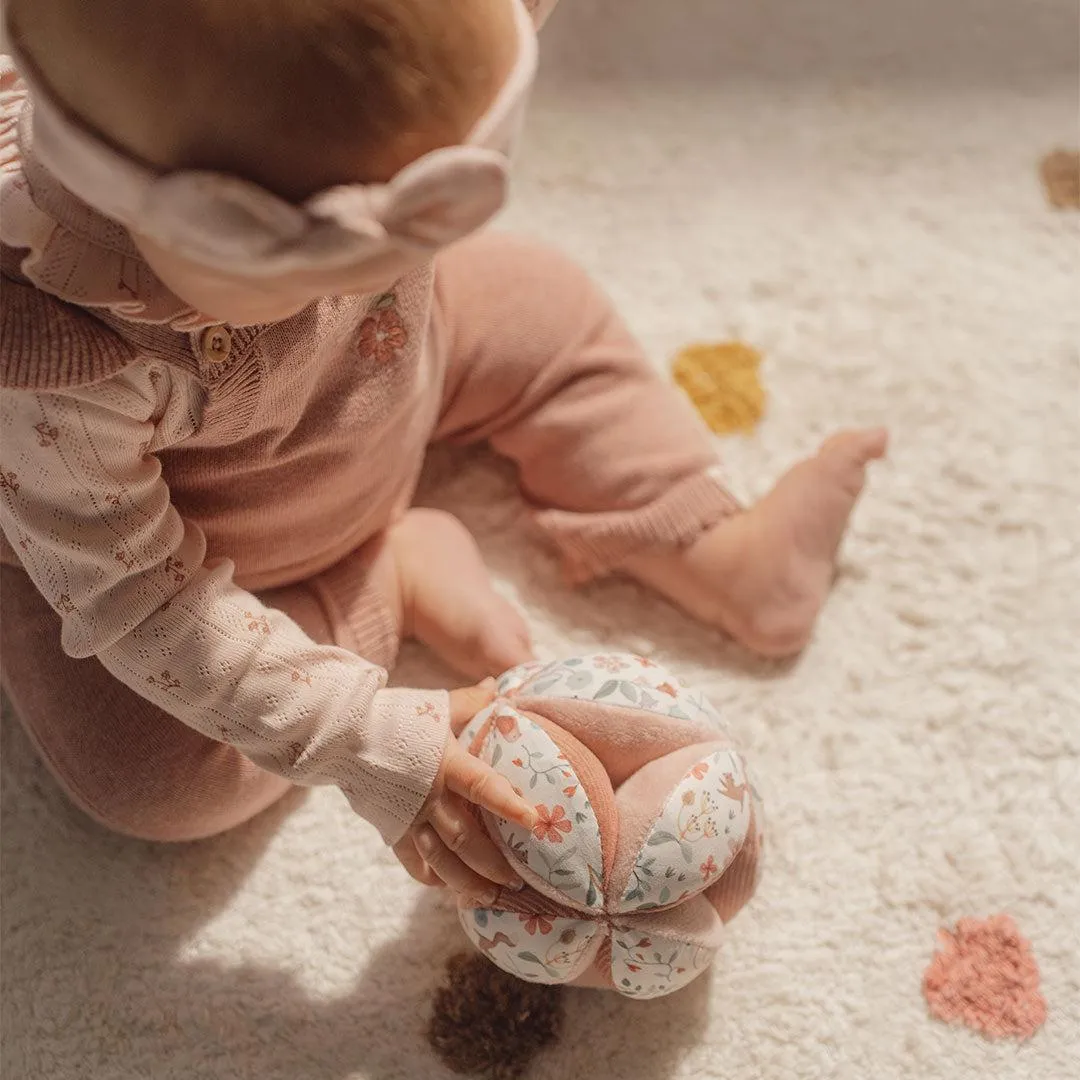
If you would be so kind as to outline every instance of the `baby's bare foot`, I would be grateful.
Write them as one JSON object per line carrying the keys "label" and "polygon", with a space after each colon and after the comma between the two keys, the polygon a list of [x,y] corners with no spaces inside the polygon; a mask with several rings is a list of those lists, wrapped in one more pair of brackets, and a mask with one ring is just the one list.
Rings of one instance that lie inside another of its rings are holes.
{"label": "baby's bare foot", "polygon": [[391,555],[402,603],[403,636],[419,639],[457,670],[475,679],[496,675],[533,658],[529,632],[521,614],[493,590],[491,582],[473,538],[463,524],[450,514],[430,509],[412,509],[387,533],[387,550]]}
{"label": "baby's bare foot", "polygon": [[833,579],[835,557],[850,515],[863,486],[867,463],[884,455],[888,437],[882,428],[839,433],[826,441],[817,455],[793,467],[764,499],[744,513],[726,519],[681,553],[635,556],[622,568],[706,622],[719,626],[747,646],[767,656],[790,655],[804,648]]}

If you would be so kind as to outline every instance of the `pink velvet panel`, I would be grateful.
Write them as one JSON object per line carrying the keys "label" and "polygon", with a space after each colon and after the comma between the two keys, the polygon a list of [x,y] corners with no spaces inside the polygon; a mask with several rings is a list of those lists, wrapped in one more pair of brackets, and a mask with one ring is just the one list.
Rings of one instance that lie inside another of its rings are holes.
{"label": "pink velvet panel", "polygon": [[636,932],[666,937],[712,949],[720,948],[724,937],[724,925],[714,907],[701,893],[673,907],[657,911],[647,911],[624,918],[617,917],[612,921],[615,927],[631,925]]}
{"label": "pink velvet panel", "polygon": [[756,819],[761,810],[752,802],[752,821],[742,848],[717,882],[703,893],[725,923],[730,921],[753,895],[756,886],[761,844],[759,839]]}
{"label": "pink velvet panel", "polygon": [[523,696],[513,700],[514,707],[548,719],[571,734],[593,753],[604,767],[613,787],[617,787],[649,761],[686,746],[707,743],[726,748],[732,745],[713,726],[658,715],[645,710],[612,705],[605,701],[599,702],[537,696]]}

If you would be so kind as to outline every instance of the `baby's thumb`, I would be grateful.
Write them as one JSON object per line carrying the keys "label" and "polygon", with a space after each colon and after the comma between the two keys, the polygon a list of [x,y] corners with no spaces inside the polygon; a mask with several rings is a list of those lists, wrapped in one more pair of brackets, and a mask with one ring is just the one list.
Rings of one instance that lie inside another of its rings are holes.
{"label": "baby's thumb", "polygon": [[494,700],[496,692],[496,684],[494,678],[489,678],[477,685],[450,691],[450,721],[453,734],[457,736],[474,716]]}

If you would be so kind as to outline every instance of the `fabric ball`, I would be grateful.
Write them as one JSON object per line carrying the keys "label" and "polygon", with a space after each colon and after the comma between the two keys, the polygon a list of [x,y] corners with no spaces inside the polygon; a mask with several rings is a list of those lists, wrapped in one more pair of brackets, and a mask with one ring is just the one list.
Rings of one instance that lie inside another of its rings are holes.
{"label": "fabric ball", "polygon": [[606,987],[635,998],[658,997],[685,986],[709,965],[722,940],[724,925],[752,895],[759,876],[763,813],[743,760],[723,731],[719,716],[707,699],[646,658],[621,654],[603,654],[522,666],[501,677],[496,700],[472,719],[459,737],[464,746],[504,776],[535,806],[540,819],[532,830],[481,810],[479,819],[527,884],[521,892],[502,889],[492,907],[479,908],[463,898],[458,905],[462,925],[473,943],[497,966],[529,982]]}

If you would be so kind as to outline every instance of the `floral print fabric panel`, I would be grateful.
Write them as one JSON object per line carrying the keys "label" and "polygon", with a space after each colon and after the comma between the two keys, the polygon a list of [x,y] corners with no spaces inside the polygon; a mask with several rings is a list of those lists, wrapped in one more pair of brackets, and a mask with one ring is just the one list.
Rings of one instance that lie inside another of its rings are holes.
{"label": "floral print fabric panel", "polygon": [[632,928],[616,928],[612,932],[611,973],[615,988],[626,996],[645,999],[663,996],[685,986],[706,969],[714,957],[717,950],[653,934],[644,935]]}
{"label": "floral print fabric panel", "polygon": [[628,654],[608,653],[566,659],[539,666],[526,672],[521,667],[510,674],[515,676],[500,693],[605,702],[626,708],[637,708],[681,720],[707,723],[721,730],[722,724],[718,712],[703,694],[684,687],[677,678],[648,658]]}
{"label": "floral print fabric panel", "polygon": [[646,910],[675,904],[713,884],[743,846],[751,818],[751,793],[744,763],[737,753],[719,749],[695,764],[673,790],[638,855],[626,889],[618,905],[618,911]]}
{"label": "floral print fabric panel", "polygon": [[500,696],[510,695],[517,690],[534,674],[545,669],[548,665],[541,661],[531,661],[509,670],[500,677],[497,682],[497,691]]}
{"label": "floral print fabric panel", "polygon": [[459,910],[459,916],[466,933],[479,950],[500,968],[530,982],[553,984],[571,981],[592,961],[601,931],[599,924],[580,919],[519,914],[483,908]]}
{"label": "floral print fabric panel", "polygon": [[485,820],[492,825],[516,859],[549,886],[539,891],[560,901],[590,909],[601,909],[604,901],[602,877],[603,858],[599,825],[584,788],[564,755],[543,728],[502,701],[495,706],[492,723],[480,756],[510,781],[515,788],[533,804],[540,819],[532,830],[485,812]]}

